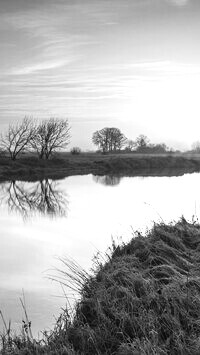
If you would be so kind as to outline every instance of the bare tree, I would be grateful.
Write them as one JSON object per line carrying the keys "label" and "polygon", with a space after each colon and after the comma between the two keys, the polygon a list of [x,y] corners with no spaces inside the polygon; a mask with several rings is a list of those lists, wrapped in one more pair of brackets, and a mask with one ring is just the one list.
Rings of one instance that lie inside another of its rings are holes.
{"label": "bare tree", "polygon": [[137,144],[136,143],[136,142],[130,139],[128,140],[127,141],[126,148],[125,146],[126,151],[130,152],[134,150],[135,149]]}
{"label": "bare tree", "polygon": [[93,143],[99,147],[99,149],[103,151],[103,153],[115,151],[120,150],[126,142],[126,138],[118,128],[108,128],[106,127],[94,133],[92,139]]}
{"label": "bare tree", "polygon": [[150,143],[150,142],[147,136],[146,136],[142,134],[140,135],[136,138],[136,144],[137,148],[141,149],[142,148],[146,148]]}
{"label": "bare tree", "polygon": [[32,148],[37,152],[40,159],[47,159],[57,150],[63,149],[69,144],[70,134],[70,129],[69,124],[67,119],[57,119],[51,118],[42,122],[37,126],[35,130],[35,134],[32,136],[31,143]]}
{"label": "bare tree", "polygon": [[127,140],[127,139],[118,128],[111,128],[110,131],[110,139],[111,137],[110,144],[110,151],[114,151],[119,150],[124,146]]}
{"label": "bare tree", "polygon": [[197,141],[193,143],[192,146],[192,151],[196,153],[200,153],[200,141]]}
{"label": "bare tree", "polygon": [[1,135],[0,148],[3,151],[8,152],[12,160],[15,160],[19,154],[20,153],[24,152],[28,147],[30,143],[31,138],[34,136],[34,128],[32,122],[29,118],[25,117],[22,122],[15,125],[10,124],[7,132],[6,133]]}
{"label": "bare tree", "polygon": [[95,132],[94,133],[92,137],[92,140],[95,145],[97,145],[100,150],[102,150],[103,153],[106,153],[108,150],[108,138],[109,140],[108,134],[108,130],[109,129],[105,128]]}

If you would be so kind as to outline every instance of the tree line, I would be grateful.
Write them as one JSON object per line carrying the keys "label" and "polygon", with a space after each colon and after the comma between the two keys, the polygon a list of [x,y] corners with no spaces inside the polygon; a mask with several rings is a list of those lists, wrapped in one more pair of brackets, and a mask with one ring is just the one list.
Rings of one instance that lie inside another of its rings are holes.
{"label": "tree line", "polygon": [[[0,136],[0,151],[8,154],[13,161],[23,152],[28,151],[36,152],[39,158],[47,160],[56,152],[66,148],[70,142],[71,135],[70,134],[70,129],[68,119],[49,118],[38,123],[35,123],[33,119],[25,117],[20,123],[14,124],[10,124],[7,131]],[[152,144],[145,135],[139,135],[135,140],[127,139],[120,129],[115,127],[106,127],[93,133],[92,140],[93,144],[97,146],[98,150],[104,154],[108,153],[124,151],[126,152],[151,153],[163,153],[171,151],[164,143],[158,144]],[[71,149],[71,154],[79,154],[82,152],[78,146]]]}
{"label": "tree line", "polygon": [[123,133],[117,128],[110,128],[106,127],[98,131],[94,132],[92,139],[93,142],[98,148],[102,153],[108,153],[115,152],[123,150],[127,152],[135,151],[139,153],[164,153],[169,151],[169,148],[163,143],[158,144],[154,144],[150,143],[150,141],[147,136],[141,134],[135,140],[127,139]]}

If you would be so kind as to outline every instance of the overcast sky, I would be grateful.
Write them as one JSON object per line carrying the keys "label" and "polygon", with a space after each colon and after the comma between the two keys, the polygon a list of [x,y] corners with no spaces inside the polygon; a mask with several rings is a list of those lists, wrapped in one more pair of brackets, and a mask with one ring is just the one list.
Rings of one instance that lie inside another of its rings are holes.
{"label": "overcast sky", "polygon": [[189,148],[192,142],[200,139],[200,0],[194,0],[0,0],[0,129],[4,130],[9,123],[22,119],[26,115],[36,118],[66,117],[70,120],[72,139],[71,146],[80,146],[83,150],[92,148],[91,137],[93,132],[106,126],[116,126],[129,138],[134,140],[138,134],[146,134],[152,142],[164,142],[176,148]]}

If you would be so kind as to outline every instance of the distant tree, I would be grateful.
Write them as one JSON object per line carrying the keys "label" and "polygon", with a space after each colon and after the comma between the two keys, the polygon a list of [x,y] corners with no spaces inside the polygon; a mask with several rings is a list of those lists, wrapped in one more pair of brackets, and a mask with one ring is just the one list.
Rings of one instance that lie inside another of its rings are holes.
{"label": "distant tree", "polygon": [[165,145],[167,144],[161,143],[159,144],[151,144],[149,147],[149,151],[153,153],[164,153],[169,152],[169,148]]}
{"label": "distant tree", "polygon": [[36,125],[35,133],[32,137],[31,142],[32,147],[37,153],[40,159],[48,159],[56,151],[65,148],[69,144],[70,136],[70,129],[69,124],[67,119],[60,119],[50,118],[49,120],[45,120],[41,122],[37,127]]}
{"label": "distant tree", "polygon": [[124,145],[127,139],[126,138],[118,128],[108,128],[106,127],[94,133],[92,139],[93,143],[98,146],[100,150],[102,150],[103,153],[116,151],[121,149]]}
{"label": "distant tree", "polygon": [[139,135],[136,139],[136,144],[137,150],[141,150],[149,146],[150,142],[150,141],[147,136],[140,134],[142,135]]}
{"label": "distant tree", "polygon": [[109,139],[108,134],[108,130],[109,129],[105,128],[95,132],[94,133],[92,137],[92,142],[96,145],[98,146],[99,150],[102,150],[105,154],[108,150],[108,141]]}
{"label": "distant tree", "polygon": [[129,139],[129,141],[128,139],[126,145],[125,150],[129,152],[134,150],[136,146],[136,142],[132,140]]}
{"label": "distant tree", "polygon": [[31,139],[35,134],[35,129],[33,125],[31,120],[29,118],[25,117],[22,122],[15,125],[11,124],[9,126],[8,131],[4,134],[1,135],[0,147],[1,151],[3,151],[7,152],[12,160],[15,160],[19,154],[23,152],[29,147]]}
{"label": "distant tree", "polygon": [[200,141],[197,141],[193,143],[192,146],[192,150],[196,153],[200,153]]}
{"label": "distant tree", "polygon": [[78,147],[73,147],[70,152],[71,152],[72,155],[77,155],[81,154],[81,149]]}

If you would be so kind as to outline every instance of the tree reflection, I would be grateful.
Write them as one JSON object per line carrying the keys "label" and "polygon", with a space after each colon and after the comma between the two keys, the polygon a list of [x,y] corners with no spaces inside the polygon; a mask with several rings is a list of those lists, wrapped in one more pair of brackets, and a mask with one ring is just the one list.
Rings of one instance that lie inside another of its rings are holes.
{"label": "tree reflection", "polygon": [[59,189],[58,185],[55,181],[51,181],[47,179],[34,183],[30,183],[14,181],[1,185],[1,201],[7,204],[10,210],[21,214],[25,218],[29,217],[35,213],[39,213],[42,215],[47,215],[52,217],[57,216],[66,216],[68,203],[67,196],[64,192]]}
{"label": "tree reflection", "polygon": [[119,184],[121,180],[121,177],[118,176],[106,175],[103,176],[93,175],[93,178],[96,183],[99,183],[105,185],[111,186],[115,186]]}

